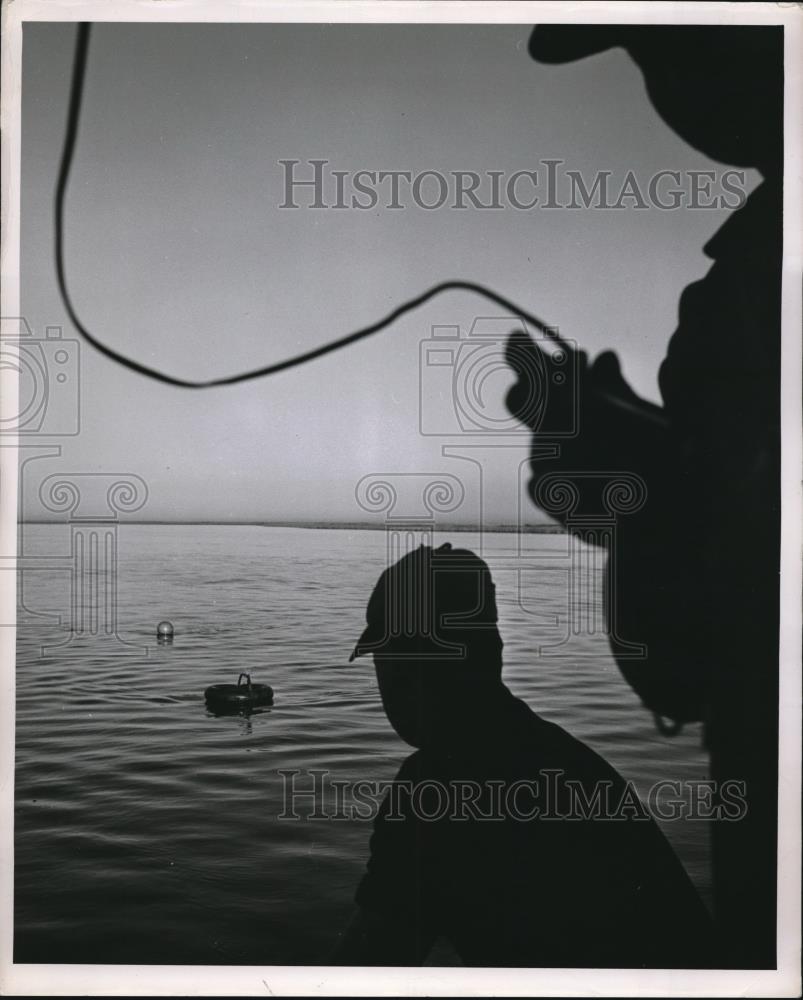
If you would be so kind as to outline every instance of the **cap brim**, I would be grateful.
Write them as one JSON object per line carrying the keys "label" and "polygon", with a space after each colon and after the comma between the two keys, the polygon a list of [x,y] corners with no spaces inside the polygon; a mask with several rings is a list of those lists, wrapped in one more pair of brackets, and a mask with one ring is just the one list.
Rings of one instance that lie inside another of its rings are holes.
{"label": "cap brim", "polygon": [[582,59],[624,43],[624,26],[614,25],[560,24],[544,24],[536,26],[531,35],[528,46],[529,55],[537,62],[549,64],[559,64]]}
{"label": "cap brim", "polygon": [[347,662],[351,663],[357,658],[366,654],[371,651],[370,648],[361,648],[364,647],[369,647],[376,644],[375,628],[368,624],[359,638]]}

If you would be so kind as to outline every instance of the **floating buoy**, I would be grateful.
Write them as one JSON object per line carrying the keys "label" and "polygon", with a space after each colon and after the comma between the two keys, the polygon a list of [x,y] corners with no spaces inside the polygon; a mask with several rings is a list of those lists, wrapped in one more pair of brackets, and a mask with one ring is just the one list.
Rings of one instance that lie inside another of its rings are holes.
{"label": "floating buoy", "polygon": [[163,644],[172,643],[174,635],[174,628],[171,622],[164,620],[157,625],[156,633],[158,642]]}
{"label": "floating buoy", "polygon": [[204,693],[206,704],[211,710],[221,714],[245,711],[255,707],[273,704],[273,690],[269,685],[252,683],[249,673],[240,673],[237,684],[216,684],[206,688]]}

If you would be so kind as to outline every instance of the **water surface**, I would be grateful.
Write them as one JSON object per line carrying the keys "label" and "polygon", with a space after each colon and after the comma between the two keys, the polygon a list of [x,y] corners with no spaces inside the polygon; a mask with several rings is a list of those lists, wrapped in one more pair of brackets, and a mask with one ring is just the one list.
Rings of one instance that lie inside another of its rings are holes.
{"label": "water surface", "polygon": [[[409,751],[391,729],[381,709],[369,657],[348,665],[347,658],[364,622],[365,602],[387,558],[384,532],[239,526],[121,525],[119,529],[118,641],[52,650],[69,637],[71,587],[68,568],[26,573],[18,641],[16,769],[15,962],[270,964],[323,963],[353,911],[352,897],[366,860],[370,823],[356,819],[306,819],[312,800],[296,798],[299,820],[281,819],[287,770],[297,770],[297,789],[311,788],[310,769],[327,772],[326,781],[391,780]],[[528,536],[525,543],[541,552],[540,569],[517,572],[516,535],[494,535],[482,541],[494,558],[508,685],[535,710],[590,744],[645,792],[658,779],[697,780],[707,777],[698,726],[672,739],[661,736],[617,671],[603,634],[575,636],[554,655],[536,655],[540,646],[559,642],[566,629],[566,535]],[[275,688],[275,706],[249,717],[215,717],[204,708],[203,689],[214,682],[234,682],[242,669]],[[710,895],[706,825],[701,821],[670,822],[663,827],[706,900]],[[25,555],[70,556],[69,527],[31,524],[23,529]],[[177,632],[170,647],[154,643],[155,623],[167,617]],[[476,535],[435,535],[469,547],[479,545]],[[330,784],[324,811],[336,812]]]}

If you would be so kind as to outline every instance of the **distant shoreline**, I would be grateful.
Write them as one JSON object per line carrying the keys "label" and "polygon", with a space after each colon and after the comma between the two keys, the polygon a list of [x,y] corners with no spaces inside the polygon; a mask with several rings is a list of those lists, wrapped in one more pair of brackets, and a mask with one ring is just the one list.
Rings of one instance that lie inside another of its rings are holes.
{"label": "distant shoreline", "polygon": [[[325,522],[255,521],[175,520],[136,520],[128,518],[114,522],[119,525],[184,526],[248,526],[272,528],[292,528],[326,530],[357,530],[384,531],[389,525],[379,525],[366,522]],[[481,529],[478,525],[455,524],[433,525],[434,532],[453,532],[478,533],[483,530],[494,533],[549,534],[565,534],[566,530],[562,525],[551,523],[522,525],[495,525]],[[19,522],[20,525],[63,525],[71,522],[62,520],[25,519]],[[400,522],[397,526],[401,528],[425,527],[415,522]]]}

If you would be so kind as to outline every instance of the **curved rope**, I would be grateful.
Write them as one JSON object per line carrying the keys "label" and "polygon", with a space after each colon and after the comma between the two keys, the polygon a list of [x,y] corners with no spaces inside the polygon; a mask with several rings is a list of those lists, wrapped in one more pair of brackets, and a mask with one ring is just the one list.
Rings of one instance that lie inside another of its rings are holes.
{"label": "curved rope", "polygon": [[79,126],[91,27],[90,23],[82,22],[78,27],[68,109],[66,131],[58,175],[55,197],[55,247],[57,282],[66,310],[74,327],[91,345],[108,358],[137,373],[167,384],[185,388],[200,389],[234,384],[271,375],[298,366],[362,340],[388,327],[401,317],[446,291],[467,291],[477,294],[521,318],[558,344],[563,343],[556,331],[502,296],[474,281],[448,280],[435,285],[417,296],[403,302],[380,320],[344,336],[281,361],[236,374],[207,380],[195,381],[170,375],[127,356],[100,341],[88,330],[79,317],[69,291],[64,262],[64,231],[65,197],[69,182]]}
{"label": "curved rope", "polygon": [[[449,291],[467,291],[486,299],[529,324],[557,345],[570,352],[574,349],[562,339],[556,329],[501,295],[477,282],[456,279],[440,282],[418,295],[404,301],[380,320],[355,331],[289,358],[240,373],[207,380],[190,380],[170,375],[127,356],[98,340],[81,321],[69,292],[64,263],[64,229],[65,197],[69,182],[79,126],[91,27],[89,22],[81,22],[78,26],[65,136],[58,174],[55,196],[55,247],[57,284],[66,310],[73,325],[86,341],[111,360],[137,373],[165,384],[184,388],[199,389],[231,385],[267,376],[296,367],[350,345],[388,328],[398,319],[439,295]],[[595,393],[617,408],[631,412],[641,418],[666,427],[666,418],[662,408],[642,399],[635,403],[596,388]]]}

